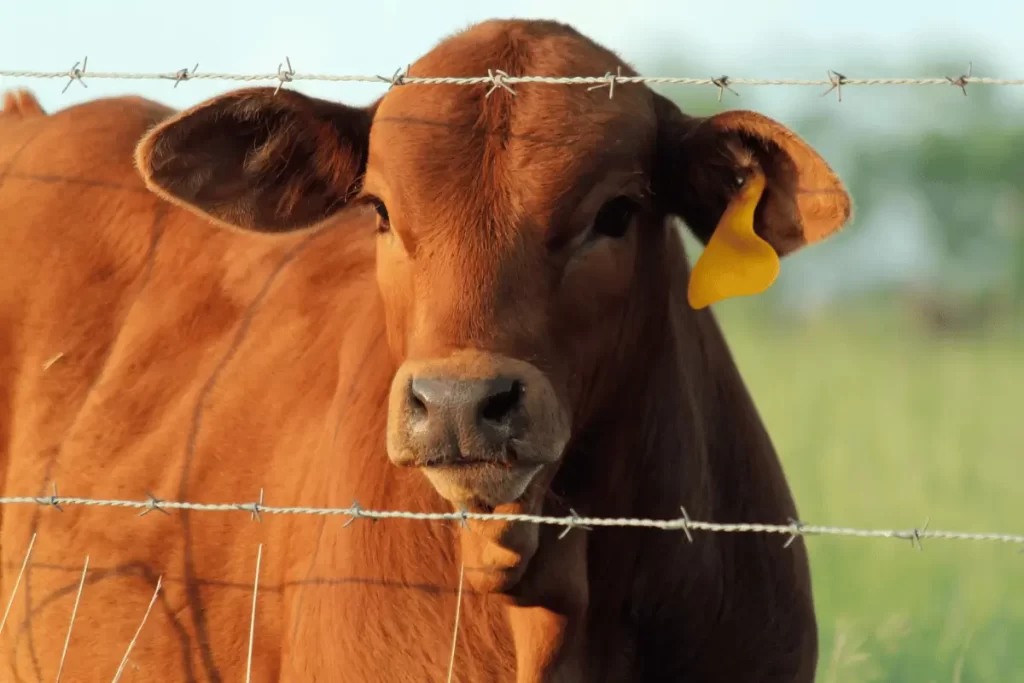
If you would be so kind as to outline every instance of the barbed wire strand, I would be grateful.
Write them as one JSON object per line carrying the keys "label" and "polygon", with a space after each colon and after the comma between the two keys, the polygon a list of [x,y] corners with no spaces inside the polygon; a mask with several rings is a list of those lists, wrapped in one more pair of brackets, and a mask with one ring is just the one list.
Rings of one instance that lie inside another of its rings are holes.
{"label": "barbed wire strand", "polygon": [[121,678],[129,660],[129,656],[136,643],[149,616],[157,598],[162,586],[162,574],[157,581],[156,586],[150,601],[144,614],[141,622],[129,644],[111,683],[118,683]]}
{"label": "barbed wire strand", "polygon": [[142,80],[170,80],[176,88],[180,82],[196,80],[244,82],[277,81],[279,90],[286,82],[313,81],[338,83],[355,82],[386,84],[390,87],[405,85],[475,85],[490,84],[493,88],[504,88],[512,92],[511,85],[523,84],[587,85],[597,87],[609,87],[609,97],[613,96],[615,85],[635,83],[689,86],[714,86],[722,93],[734,86],[771,86],[826,87],[825,95],[836,89],[841,102],[841,88],[863,86],[956,86],[966,94],[966,85],[1024,86],[1024,79],[1008,79],[972,76],[972,64],[966,73],[954,78],[949,76],[916,78],[863,78],[849,77],[832,70],[827,71],[827,79],[809,79],[749,78],[724,76],[707,78],[654,76],[624,76],[609,72],[602,76],[511,76],[499,70],[488,70],[488,75],[469,77],[413,77],[399,70],[393,76],[299,73],[292,68],[290,59],[286,58],[287,68],[281,63],[275,73],[242,73],[198,72],[198,63],[191,69],[181,69],[171,72],[92,72],[86,70],[87,57],[66,71],[14,70],[0,69],[0,76],[27,79],[68,79],[64,91],[77,80],[84,88],[86,79]]}
{"label": "barbed wire strand", "polygon": [[0,497],[0,506],[26,504],[53,507],[60,511],[66,506],[114,507],[140,510],[139,516],[158,511],[168,514],[170,510],[185,510],[197,512],[244,512],[259,520],[262,514],[279,515],[341,516],[350,518],[346,525],[360,519],[380,520],[399,519],[426,521],[455,521],[465,525],[470,521],[493,521],[520,522],[561,526],[567,529],[591,527],[620,527],[649,528],[670,531],[683,531],[689,538],[692,531],[703,531],[719,533],[762,533],[788,535],[794,538],[799,536],[824,535],[863,538],[890,538],[910,541],[918,548],[923,540],[987,541],[1024,546],[1024,534],[928,530],[928,521],[921,528],[901,529],[874,529],[806,524],[797,520],[790,520],[789,524],[749,523],[724,523],[692,520],[683,508],[681,518],[671,519],[582,517],[576,514],[566,517],[535,515],[520,513],[483,513],[466,511],[444,513],[365,509],[356,502],[344,508],[265,505],[262,501],[247,503],[209,503],[166,501],[151,496],[146,500],[103,499],[57,496],[55,487],[53,495],[42,497]]}

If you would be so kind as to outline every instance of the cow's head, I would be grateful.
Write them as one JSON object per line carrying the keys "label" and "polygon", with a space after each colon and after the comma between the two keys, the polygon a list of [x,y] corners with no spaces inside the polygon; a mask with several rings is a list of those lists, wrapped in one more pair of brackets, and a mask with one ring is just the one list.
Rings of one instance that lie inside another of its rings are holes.
{"label": "cow's head", "polygon": [[[139,145],[136,161],[149,186],[160,195],[236,229],[279,233],[309,227],[356,203],[367,207],[366,231],[376,231],[378,279],[393,353],[400,364],[390,392],[387,451],[395,465],[420,468],[443,498],[469,509],[536,512],[571,439],[615,393],[634,337],[659,314],[652,302],[666,300],[670,215],[682,217],[706,247],[691,277],[690,303],[698,308],[722,298],[764,290],[776,275],[779,257],[837,231],[850,217],[850,200],[840,181],[819,155],[785,126],[744,110],[693,119],[642,84],[617,84],[614,91],[562,84],[495,85],[409,84],[395,86],[369,108],[353,108],[271,88],[246,89],[209,100],[157,126]],[[472,77],[499,69],[507,75],[598,76],[619,69],[619,58],[563,25],[549,22],[498,21],[481,24],[446,40],[410,68],[411,77]],[[498,530],[498,545],[508,546],[506,583],[515,579],[536,547],[536,526],[524,531]]]}

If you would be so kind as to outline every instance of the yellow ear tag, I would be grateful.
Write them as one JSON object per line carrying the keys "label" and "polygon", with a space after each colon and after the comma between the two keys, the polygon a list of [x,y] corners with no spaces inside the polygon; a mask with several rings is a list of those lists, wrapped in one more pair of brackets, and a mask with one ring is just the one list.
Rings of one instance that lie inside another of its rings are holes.
{"label": "yellow ear tag", "polygon": [[728,298],[761,293],[773,283],[780,270],[779,256],[771,246],[754,232],[754,213],[765,186],[764,174],[757,172],[749,177],[737,196],[733,198],[723,214],[706,247],[692,270],[688,290],[688,302],[696,310]]}

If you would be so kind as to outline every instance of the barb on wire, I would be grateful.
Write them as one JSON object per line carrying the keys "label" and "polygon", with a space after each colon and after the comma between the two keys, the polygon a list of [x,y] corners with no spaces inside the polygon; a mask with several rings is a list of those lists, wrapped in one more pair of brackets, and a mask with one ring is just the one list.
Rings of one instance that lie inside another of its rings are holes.
{"label": "barb on wire", "polygon": [[516,92],[510,86],[508,82],[510,78],[508,74],[501,70],[494,70],[488,69],[488,77],[493,86],[486,93],[485,98],[489,98],[494,91],[501,88],[509,92],[512,96],[516,96]]}
{"label": "barb on wire", "polygon": [[967,73],[961,75],[955,80],[949,77],[945,77],[950,84],[961,89],[965,98],[967,95],[966,87],[971,80],[971,76],[973,68],[973,62],[969,62]]}
{"label": "barb on wire", "polygon": [[251,512],[250,520],[253,521],[262,522],[262,518],[260,512],[264,503],[264,489],[261,488],[258,502],[249,504],[250,514]]}
{"label": "barb on wire", "polygon": [[690,531],[691,520],[685,507],[680,506],[680,510],[682,515],[682,529],[689,543],[693,544],[693,537]]}
{"label": "barb on wire", "polygon": [[570,516],[570,521],[565,524],[565,528],[563,530],[558,536],[558,540],[562,539],[574,528],[590,531],[593,529],[580,522],[581,518],[572,507],[569,508]]}
{"label": "barb on wire", "polygon": [[[583,527],[616,527],[647,528],[685,532],[704,531],[716,533],[767,533],[791,536],[827,535],[865,538],[889,538],[907,540],[919,545],[924,539],[998,542],[1024,546],[1024,534],[930,530],[926,527],[906,529],[870,529],[806,524],[790,522],[786,524],[756,523],[724,523],[692,520],[685,512],[682,517],[674,519],[575,517],[562,517],[513,513],[450,512],[446,513],[364,509],[355,502],[346,508],[259,505],[260,514],[283,515],[335,516],[349,517],[348,523],[363,518],[374,520],[403,519],[425,521],[452,521],[467,524],[469,520],[514,522]],[[149,500],[102,499],[64,496],[58,496],[55,489],[52,497],[16,496],[0,497],[0,506],[25,504],[52,506],[62,511],[62,506],[115,507],[133,509],[148,509],[154,504]],[[244,512],[252,515],[254,503],[207,503],[176,501],[159,501],[159,507],[165,510],[186,510],[198,512]]]}
{"label": "barb on wire", "polygon": [[357,500],[353,500],[353,502],[349,509],[351,514],[350,519],[345,522],[341,527],[346,528],[363,516],[361,507]]}
{"label": "barb on wire", "polygon": [[147,490],[145,492],[147,496],[147,507],[139,512],[138,515],[140,517],[144,516],[153,511],[158,511],[168,516],[170,513],[161,506],[163,501],[162,501]]}
{"label": "barb on wire", "polygon": [[469,531],[469,518],[470,514],[465,506],[460,506],[459,518],[458,519],[461,528]]}
{"label": "barb on wire", "polygon": [[728,76],[724,75],[718,78],[711,79],[711,84],[718,88],[718,95],[717,100],[721,103],[723,93],[727,90],[737,96],[740,94],[730,87],[731,80]]}
{"label": "barb on wire", "polygon": [[[185,80],[266,81],[277,82],[277,92],[284,84],[299,81],[386,83],[390,89],[396,85],[490,85],[489,93],[499,88],[515,93],[513,86],[520,84],[582,85],[609,88],[611,93],[614,84],[639,83],[686,86],[713,86],[719,89],[719,100],[726,89],[738,95],[730,86],[787,86],[838,89],[842,87],[867,86],[957,86],[966,94],[966,85],[1024,86],[1024,78],[1004,79],[973,76],[971,63],[967,72],[956,79],[948,76],[919,78],[848,78],[835,71],[828,71],[826,79],[768,79],[729,77],[706,78],[651,76],[612,76],[610,72],[597,76],[511,76],[502,71],[491,69],[487,74],[473,77],[415,77],[399,72],[389,79],[378,75],[346,75],[297,73],[286,56],[285,63],[279,64],[276,72],[243,74],[206,72],[198,73],[196,67],[185,75],[185,69],[175,73],[87,72],[90,79],[144,80],[171,79],[178,83]],[[78,61],[70,70],[57,72],[0,69],[0,76],[31,79],[68,79],[65,90],[76,80],[85,88],[86,62],[83,58],[80,69]]]}
{"label": "barb on wire", "polygon": [[846,84],[848,80],[846,76],[838,72],[831,70],[827,72],[831,85],[826,91],[822,93],[823,98],[835,89],[837,95],[837,101],[842,103],[842,86]]}
{"label": "barb on wire", "polygon": [[[83,77],[87,67],[87,56],[80,62],[75,62],[73,66],[64,74],[69,79],[62,91],[62,94],[66,92],[73,82],[78,81],[84,88],[88,88],[82,77]],[[81,68],[79,68],[79,64],[81,64]]]}
{"label": "barb on wire", "polygon": [[612,75],[610,71],[606,72],[604,77],[608,82],[604,84],[595,85],[588,88],[588,91],[592,91],[596,89],[600,89],[605,87],[609,87],[609,99],[613,99],[615,86],[618,79],[621,79],[622,75],[621,72],[622,68],[620,65],[617,69],[616,75]]}
{"label": "barb on wire", "polygon": [[400,68],[396,70],[391,78],[386,78],[379,75],[375,77],[382,82],[389,84],[388,90],[390,90],[396,86],[403,85],[405,76],[412,66],[408,64],[404,71]]}
{"label": "barb on wire", "polygon": [[926,534],[930,519],[928,517],[920,530],[915,527],[912,531],[912,535],[911,540],[914,545],[919,551],[924,549],[921,542],[922,535]]}
{"label": "barb on wire", "polygon": [[285,83],[294,81],[295,72],[290,62],[290,59],[286,56],[287,69],[282,69],[283,65],[279,63],[276,75],[276,79],[278,80],[278,84],[274,92],[275,96],[285,84]]}
{"label": "barb on wire", "polygon": [[793,518],[789,518],[789,521],[792,528],[792,533],[782,547],[786,548],[790,547],[797,537],[803,536],[803,530],[805,526],[803,522]]}
{"label": "barb on wire", "polygon": [[174,80],[174,89],[182,82],[188,80],[194,76],[198,68],[198,61],[192,69],[191,72],[186,68],[181,69],[171,75],[165,75],[163,78]]}
{"label": "barb on wire", "polygon": [[34,502],[43,506],[51,506],[62,512],[63,510],[60,505],[60,499],[58,495],[56,482],[52,482],[52,495],[48,497],[37,497],[33,498]]}

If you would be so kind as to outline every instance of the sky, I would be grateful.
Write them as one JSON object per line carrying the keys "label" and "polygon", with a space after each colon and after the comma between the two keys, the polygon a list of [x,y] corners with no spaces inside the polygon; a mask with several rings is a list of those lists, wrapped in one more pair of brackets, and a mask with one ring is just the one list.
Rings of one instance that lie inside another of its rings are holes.
{"label": "sky", "polygon": [[[1019,78],[1024,74],[1024,47],[1019,47],[1024,4],[1013,0],[975,0],[968,4],[948,1],[870,0],[842,3],[808,0],[689,2],[682,0],[469,0],[328,2],[313,0],[177,0],[170,4],[132,0],[0,0],[0,69],[63,71],[88,54],[90,69],[100,71],[173,71],[199,63],[200,71],[273,72],[287,54],[297,72],[393,74],[449,34],[479,20],[496,17],[532,17],[564,20],[617,52],[642,70],[668,49],[702,57],[714,73],[657,75],[823,78],[829,68],[845,73],[843,63],[854,57],[896,62],[918,45],[928,45],[956,64],[975,60],[975,74]],[[228,82],[194,82],[174,88],[164,81],[91,81],[87,89],[75,84],[62,96],[63,82],[0,78],[0,88],[29,84],[49,109],[95,97],[134,92],[182,108],[233,86]],[[378,85],[301,83],[293,88],[360,104],[383,92]],[[774,88],[772,98],[814,97],[813,91],[803,88]],[[872,73],[876,76],[922,76],[935,74]],[[984,65],[999,69],[997,73],[983,73]]]}
{"label": "sky", "polygon": [[[389,76],[423,54],[444,37],[482,19],[515,17],[556,19],[567,22],[620,55],[645,75],[675,76],[821,79],[831,69],[852,77],[935,77],[960,75],[973,60],[975,77],[1024,78],[1024,3],[1019,0],[974,0],[968,4],[946,0],[863,0],[841,3],[818,0],[739,0],[692,2],[681,0],[470,0],[327,2],[323,0],[178,0],[168,3],[121,0],[0,0],[0,69],[64,71],[87,55],[89,71],[170,72],[197,64],[206,72],[272,73],[287,56],[296,72]],[[845,89],[842,104],[811,87],[740,88],[743,104],[788,124],[795,112],[830,116],[847,128],[898,134],[921,123],[901,115],[897,97],[887,88]],[[854,280],[902,273],[921,261],[923,250],[912,209],[906,209],[903,231],[865,230],[864,240],[845,244],[842,269],[824,254],[800,254],[790,271],[817,265],[814,278],[833,278],[815,289],[820,296],[840,287],[839,276]],[[136,93],[182,109],[242,84],[224,81],[192,81],[175,86],[169,81],[87,80],[87,89],[75,82],[62,94],[66,81],[0,78],[0,89],[28,85],[49,111],[97,97]],[[301,81],[287,85],[311,95],[365,105],[385,91],[385,85]],[[941,94],[938,121],[953,126],[971,103],[952,87],[948,96]],[[843,140],[809,140],[826,155],[842,175],[843,146],[855,143]],[[1024,100],[1024,87],[999,89],[1009,115],[1019,116]],[[909,62],[923,51],[950,65],[951,73],[924,72],[925,65]],[[682,66],[663,73],[666,56],[675,54]],[[701,94],[713,102],[717,93],[709,87]]]}

